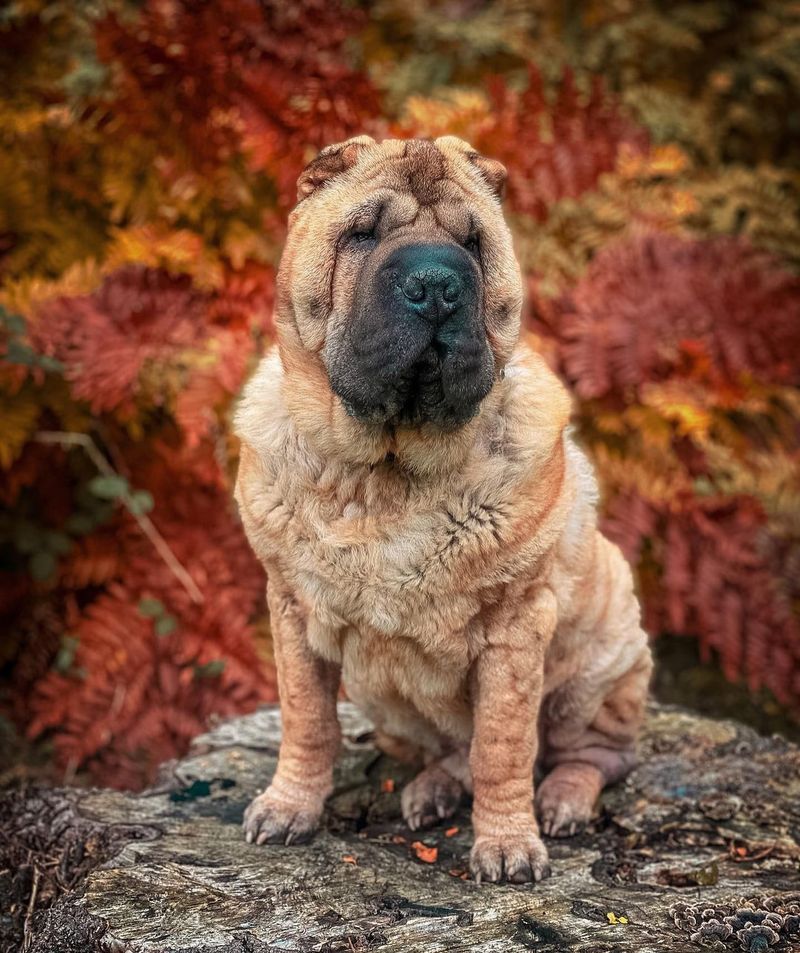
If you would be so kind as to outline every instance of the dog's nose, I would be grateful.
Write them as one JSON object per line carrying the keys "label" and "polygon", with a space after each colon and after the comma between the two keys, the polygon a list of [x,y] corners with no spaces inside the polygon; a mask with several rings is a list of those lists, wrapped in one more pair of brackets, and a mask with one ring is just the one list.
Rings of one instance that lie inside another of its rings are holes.
{"label": "dog's nose", "polygon": [[461,304],[471,277],[471,266],[467,253],[456,245],[417,243],[398,248],[387,264],[409,308],[414,312],[434,323],[441,323],[458,309]]}
{"label": "dog's nose", "polygon": [[453,305],[457,303],[461,295],[463,283],[457,274],[449,269],[440,267],[433,267],[415,271],[408,275],[403,282],[402,289],[406,298],[415,303],[421,303],[426,301],[442,310],[448,305]]}

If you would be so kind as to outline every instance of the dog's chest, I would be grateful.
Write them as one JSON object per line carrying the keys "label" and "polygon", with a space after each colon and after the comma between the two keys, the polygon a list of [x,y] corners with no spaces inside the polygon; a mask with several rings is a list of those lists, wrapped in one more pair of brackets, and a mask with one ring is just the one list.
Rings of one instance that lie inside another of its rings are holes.
{"label": "dog's chest", "polygon": [[386,480],[384,474],[376,493],[368,476],[364,481],[363,492],[350,499],[340,497],[321,507],[318,500],[306,498],[300,522],[308,547],[295,558],[296,580],[317,617],[335,627],[343,624],[370,629],[387,635],[412,634],[428,642],[437,635],[461,630],[480,608],[481,600],[499,556],[498,541],[489,524],[488,507],[474,506],[472,514],[463,512],[463,504],[420,498],[399,480]]}
{"label": "dog's chest", "polygon": [[387,635],[413,636],[429,646],[463,632],[492,593],[520,572],[531,555],[524,548],[507,546],[516,522],[512,505],[500,493],[453,479],[446,484],[421,486],[394,467],[325,469],[315,474],[304,473],[277,459],[257,482],[242,480],[240,493],[247,530],[255,549],[267,563],[275,561],[309,608],[312,617],[310,629],[321,639],[350,627]]}

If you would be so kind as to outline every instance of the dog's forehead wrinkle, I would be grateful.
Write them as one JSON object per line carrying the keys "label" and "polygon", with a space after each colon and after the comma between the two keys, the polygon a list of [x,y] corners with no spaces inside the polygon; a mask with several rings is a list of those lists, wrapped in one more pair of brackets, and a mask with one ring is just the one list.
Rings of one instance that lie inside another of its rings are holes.
{"label": "dog's forehead wrinkle", "polygon": [[[375,183],[376,195],[380,194],[384,197],[385,209],[390,221],[399,216],[410,222],[413,213],[410,208],[413,202],[416,211],[422,208],[433,208],[440,224],[445,227],[442,218],[451,211],[466,224],[476,195],[448,169],[445,157],[432,143],[423,143],[430,146],[438,154],[435,162],[421,162],[417,159],[410,159],[404,154],[381,157],[372,167],[364,170],[361,181],[365,184]],[[474,227],[474,220],[468,227]]]}
{"label": "dog's forehead wrinkle", "polygon": [[348,210],[344,223],[345,228],[359,224],[368,218],[375,218],[380,216],[386,203],[386,198],[377,193],[366,198],[360,203]]}
{"label": "dog's forehead wrinkle", "polygon": [[438,187],[441,180],[445,178],[447,171],[447,163],[443,154],[431,140],[407,140],[403,155],[397,164],[400,166],[408,188],[421,205],[431,205],[439,199],[441,191]]}
{"label": "dog's forehead wrinkle", "polygon": [[[444,230],[460,241],[466,238],[471,234],[484,228],[486,223],[474,206],[474,198],[465,187],[453,179],[447,179],[447,185],[454,187],[452,195],[444,194],[434,203],[419,203],[416,197],[403,187],[385,189],[389,194],[384,209],[384,224],[388,232],[403,226],[425,225],[432,224]],[[421,214],[424,220],[419,221]]]}
{"label": "dog's forehead wrinkle", "polygon": [[460,206],[453,202],[447,201],[430,207],[434,217],[439,226],[458,240],[464,240],[474,229],[474,217],[466,206]]}
{"label": "dog's forehead wrinkle", "polygon": [[382,224],[387,233],[403,227],[412,225],[416,220],[420,210],[420,206],[412,196],[405,192],[400,192],[392,190],[383,215]]}

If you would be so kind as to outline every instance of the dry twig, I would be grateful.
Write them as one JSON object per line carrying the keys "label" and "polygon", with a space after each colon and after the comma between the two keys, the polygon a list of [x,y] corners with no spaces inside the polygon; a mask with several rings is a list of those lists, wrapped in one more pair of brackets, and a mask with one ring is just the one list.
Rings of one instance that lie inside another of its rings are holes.
{"label": "dry twig", "polygon": [[[204,596],[188,572],[175,555],[166,541],[146,514],[138,513],[132,504],[128,493],[121,495],[120,500],[136,521],[143,533],[153,545],[159,555],[196,604],[204,602]],[[97,468],[99,472],[105,476],[121,476],[107,460],[91,437],[85,434],[59,431],[41,431],[34,436],[39,443],[81,447]]]}
{"label": "dry twig", "polygon": [[34,864],[33,871],[33,878],[31,892],[23,926],[23,938],[22,953],[27,953],[33,939],[33,935],[31,929],[32,921],[35,908],[41,874],[38,866]]}

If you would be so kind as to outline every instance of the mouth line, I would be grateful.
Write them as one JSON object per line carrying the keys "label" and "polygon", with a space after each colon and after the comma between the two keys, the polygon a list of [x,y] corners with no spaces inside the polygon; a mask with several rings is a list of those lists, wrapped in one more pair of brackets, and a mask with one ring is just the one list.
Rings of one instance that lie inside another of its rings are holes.
{"label": "mouth line", "polygon": [[426,425],[445,431],[456,431],[478,413],[483,398],[464,406],[454,404],[445,391],[442,367],[449,349],[442,341],[432,341],[411,368],[395,385],[393,397],[376,405],[365,412],[349,401],[343,401],[347,413],[357,419],[382,426],[391,432],[400,427],[416,428]]}

